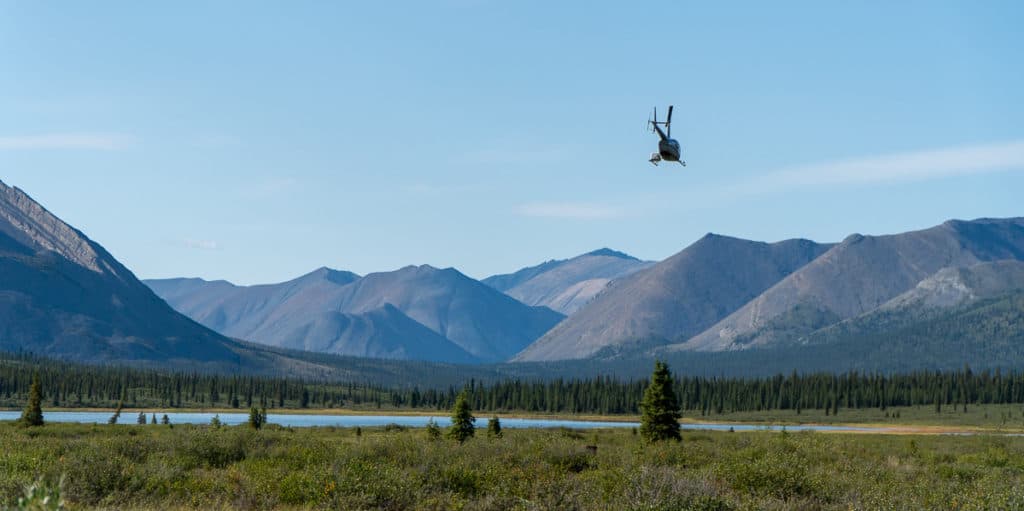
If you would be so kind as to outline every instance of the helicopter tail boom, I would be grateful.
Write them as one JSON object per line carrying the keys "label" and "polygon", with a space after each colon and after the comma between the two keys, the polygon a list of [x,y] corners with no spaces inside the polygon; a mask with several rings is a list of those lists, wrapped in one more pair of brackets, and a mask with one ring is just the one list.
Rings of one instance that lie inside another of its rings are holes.
{"label": "helicopter tail boom", "polygon": [[[671,119],[674,106],[670,104],[667,119],[659,122],[657,119],[657,110],[654,106],[653,115],[653,120],[648,121],[652,132],[656,132],[659,136],[660,140],[664,141],[671,139]],[[661,129],[661,125],[665,127],[664,131]]]}

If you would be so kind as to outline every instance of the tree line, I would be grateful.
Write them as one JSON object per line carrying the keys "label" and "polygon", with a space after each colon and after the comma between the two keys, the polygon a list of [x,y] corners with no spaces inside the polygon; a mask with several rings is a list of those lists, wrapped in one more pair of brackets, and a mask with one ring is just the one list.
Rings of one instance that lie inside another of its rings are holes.
{"label": "tree line", "polygon": [[[471,380],[461,387],[389,387],[370,383],[313,381],[299,379],[168,371],[124,367],[83,365],[24,354],[0,355],[0,407],[20,408],[27,402],[33,377],[38,374],[42,402],[45,407],[87,407],[174,408],[330,408],[347,407],[378,408],[451,409],[463,389],[469,405],[475,410],[553,413],[638,414],[647,380],[622,380],[607,376],[529,381],[513,379],[497,382],[481,383]],[[835,414],[842,409],[884,408],[898,406],[957,406],[1024,403],[1024,372],[994,370],[976,372],[966,367],[956,371],[919,371],[897,374],[847,372],[781,375],[745,378],[674,375],[672,388],[684,413],[708,415],[739,411],[822,409]]]}

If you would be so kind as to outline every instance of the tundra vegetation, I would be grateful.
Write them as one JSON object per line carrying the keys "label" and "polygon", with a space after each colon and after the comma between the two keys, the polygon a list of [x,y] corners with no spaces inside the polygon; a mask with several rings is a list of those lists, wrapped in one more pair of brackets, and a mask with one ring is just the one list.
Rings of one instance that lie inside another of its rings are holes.
{"label": "tundra vegetation", "polygon": [[[1018,509],[1024,506],[1024,438],[997,436],[927,436],[752,432],[682,432],[682,442],[644,443],[627,429],[589,431],[504,429],[501,439],[480,435],[465,440],[429,439],[422,430],[403,428],[363,428],[361,437],[350,428],[283,428],[270,423],[257,431],[246,424],[216,429],[206,425],[111,425],[53,424],[30,428],[0,422],[0,505],[14,505],[33,484],[36,495],[58,494],[70,509],[109,508],[113,509],[226,508],[259,509],[957,509]],[[49,491],[36,485],[40,477],[51,485]]]}

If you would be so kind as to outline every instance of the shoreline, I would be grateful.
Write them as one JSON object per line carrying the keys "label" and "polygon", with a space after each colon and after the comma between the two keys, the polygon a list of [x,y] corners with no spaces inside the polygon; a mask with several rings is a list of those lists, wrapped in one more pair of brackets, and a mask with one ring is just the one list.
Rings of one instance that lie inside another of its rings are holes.
{"label": "shoreline", "polygon": [[[712,420],[683,417],[679,422],[682,429],[686,430],[688,425],[706,425],[723,427],[740,426],[783,428],[789,426],[833,428],[860,428],[860,430],[841,430],[819,429],[818,433],[882,434],[889,435],[982,435],[986,434],[1009,435],[1024,435],[1024,428],[959,425],[947,425],[900,423],[856,422],[826,423],[814,421],[800,422],[781,421],[773,422],[745,420]],[[330,408],[326,409],[304,409],[276,408],[267,410],[268,415],[380,416],[430,417],[446,417],[451,413],[446,410],[429,411],[423,410],[371,410]],[[640,415],[553,414],[501,412],[497,413],[478,414],[478,420],[496,416],[503,419],[526,419],[592,422],[640,422]],[[175,413],[248,414],[248,409],[215,407],[211,408],[122,408],[122,416],[136,415],[142,411],[145,415]],[[52,412],[115,412],[114,408],[91,407],[73,408],[72,407],[43,408],[43,413]],[[722,431],[715,429],[689,429],[693,432]],[[0,410],[19,413],[20,409],[8,408]]]}

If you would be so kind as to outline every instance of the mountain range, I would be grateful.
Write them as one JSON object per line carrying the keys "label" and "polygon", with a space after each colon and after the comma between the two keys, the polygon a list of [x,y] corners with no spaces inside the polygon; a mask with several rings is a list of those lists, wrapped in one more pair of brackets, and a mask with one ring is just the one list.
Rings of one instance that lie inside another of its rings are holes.
{"label": "mountain range", "polygon": [[973,221],[949,221],[932,228],[893,235],[877,236],[852,235],[798,271],[788,276],[710,328],[681,344],[678,349],[716,351],[768,345],[810,333],[842,320],[863,314],[882,306],[889,300],[911,289],[926,278],[945,268],[960,268],[987,261],[1024,259],[1024,219],[981,219]]}
{"label": "mountain range", "polygon": [[822,254],[831,247],[806,240],[789,240],[771,244],[709,234],[687,248],[663,261],[615,282],[602,294],[518,355],[515,361],[542,361],[585,358],[604,352],[617,351],[632,344],[686,339],[701,332],[756,297],[777,282]]}
{"label": "mountain range", "polygon": [[[22,191],[0,182],[0,351],[27,352],[91,363],[128,363],[148,366],[330,377],[354,376],[357,366],[389,379],[407,367],[409,374],[427,374],[434,370],[480,374],[580,374],[646,366],[652,357],[665,358],[687,369],[750,372],[817,368],[900,369],[956,367],[963,361],[989,366],[1024,363],[1024,218],[951,220],[931,228],[891,235],[851,235],[837,244],[798,239],[767,243],[709,234],[665,260],[653,264],[607,248],[476,281],[454,269],[420,265],[364,275],[322,268],[287,282],[252,286],[187,278],[140,281],[100,245],[52,214]],[[355,363],[375,359],[408,360],[408,365]],[[489,364],[456,370],[451,364]]]}
{"label": "mountain range", "polygon": [[470,363],[503,361],[521,350],[562,319],[562,315],[545,307],[528,306],[451,268],[443,269],[424,265],[405,267],[395,271],[374,273],[361,277],[352,273],[323,268],[285,283],[251,286],[237,286],[226,282],[195,279],[147,280],[147,284],[175,308],[199,322],[226,335],[273,346],[326,352],[344,355]]}

